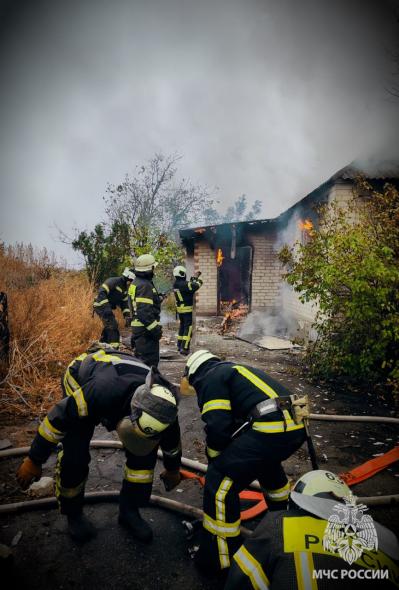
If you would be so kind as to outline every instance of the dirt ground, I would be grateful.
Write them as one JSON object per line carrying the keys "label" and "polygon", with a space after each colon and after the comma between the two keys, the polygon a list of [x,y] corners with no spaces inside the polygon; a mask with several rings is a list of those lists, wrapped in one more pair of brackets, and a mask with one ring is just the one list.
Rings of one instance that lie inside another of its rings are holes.
{"label": "dirt ground", "polygon": [[[86,506],[86,512],[98,529],[97,537],[83,546],[75,545],[66,534],[65,520],[56,509],[5,515],[0,515],[0,543],[12,548],[13,558],[2,565],[10,576],[9,588],[39,589],[126,590],[168,589],[215,590],[223,588],[223,581],[201,577],[194,567],[188,552],[189,545],[182,524],[186,517],[152,506],[142,511],[154,529],[154,542],[148,547],[134,541],[117,523],[117,503],[102,503]],[[307,392],[311,399],[313,413],[395,416],[395,412],[384,399],[377,399],[366,391],[351,393],[308,383],[299,368],[300,350],[284,351],[267,351],[242,341],[218,335],[216,329],[220,319],[197,320],[196,348],[209,348],[212,352],[228,359],[261,367],[295,393]],[[387,424],[312,421],[311,430],[321,467],[337,473],[344,472],[399,444],[398,428]],[[124,457],[122,451],[110,449],[93,449],[87,491],[118,490],[121,482]],[[205,463],[203,427],[195,398],[182,398],[179,410],[184,456]],[[399,470],[396,464],[354,487],[354,493],[359,496],[399,494]],[[2,417],[0,439],[8,439],[14,447],[29,445],[38,425],[38,418],[30,421]],[[158,476],[163,464],[158,462],[152,493],[180,501],[200,508],[202,493],[198,482],[182,481],[176,490],[166,494]],[[169,324],[165,329],[161,350],[172,358],[162,359],[160,368],[171,381],[179,382],[184,366],[184,358],[171,354],[176,348],[175,325]],[[14,474],[21,458],[4,459],[0,460],[1,504],[23,501],[27,497],[17,487]],[[284,464],[288,477],[293,480],[311,469],[305,445]],[[397,506],[369,507],[373,518],[393,530],[399,530],[399,511]],[[98,426],[94,439],[118,439],[116,435]],[[52,476],[56,459],[53,455],[45,466],[43,475]],[[244,523],[253,529],[258,520]]]}

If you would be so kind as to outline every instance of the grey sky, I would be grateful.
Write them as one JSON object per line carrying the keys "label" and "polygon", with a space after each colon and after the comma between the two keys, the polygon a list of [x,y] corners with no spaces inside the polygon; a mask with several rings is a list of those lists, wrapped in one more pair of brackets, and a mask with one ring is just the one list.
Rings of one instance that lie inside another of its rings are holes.
{"label": "grey sky", "polygon": [[277,215],[352,160],[380,154],[388,143],[392,153],[397,146],[399,101],[386,92],[395,68],[391,55],[398,32],[397,2],[354,0],[220,0],[113,0],[18,2],[3,2],[0,36],[0,183],[1,207],[0,238],[8,242],[23,241],[50,248],[74,262],[76,258],[69,249],[53,240],[57,235],[54,223],[69,233],[74,226],[90,228],[103,217],[103,195],[107,181],[116,182],[158,151],[183,154],[180,171],[194,182],[219,188],[218,197],[226,206],[242,193],[263,203],[262,218]]}

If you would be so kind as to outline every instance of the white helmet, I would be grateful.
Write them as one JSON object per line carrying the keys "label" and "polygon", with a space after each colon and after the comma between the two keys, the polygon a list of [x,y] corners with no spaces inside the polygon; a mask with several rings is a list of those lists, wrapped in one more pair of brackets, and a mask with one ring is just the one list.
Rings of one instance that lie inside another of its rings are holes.
{"label": "white helmet", "polygon": [[291,491],[304,495],[328,498],[341,498],[349,497],[351,493],[350,489],[340,477],[329,471],[323,470],[315,470],[307,473],[300,477]]}
{"label": "white helmet", "polygon": [[189,379],[198,369],[201,365],[210,359],[214,358],[218,360],[218,357],[209,351],[205,349],[200,349],[189,356],[186,363],[185,372]]}
{"label": "white helmet", "polygon": [[176,266],[173,270],[173,276],[176,277],[184,278],[186,276],[187,272],[186,268],[183,266]]}
{"label": "white helmet", "polygon": [[123,271],[122,276],[123,276],[129,280],[134,280],[135,278],[135,276],[133,272],[129,267],[125,267],[125,268]]}
{"label": "white helmet", "polygon": [[150,271],[158,265],[158,262],[156,262],[154,256],[151,254],[144,254],[140,256],[134,261],[134,270],[136,271],[145,272]]}

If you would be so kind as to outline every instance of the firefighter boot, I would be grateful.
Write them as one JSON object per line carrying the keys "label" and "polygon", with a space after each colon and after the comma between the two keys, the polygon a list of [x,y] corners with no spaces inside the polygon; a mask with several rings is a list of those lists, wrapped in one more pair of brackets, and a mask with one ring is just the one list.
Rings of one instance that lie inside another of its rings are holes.
{"label": "firefighter boot", "polygon": [[82,513],[78,513],[80,514],[67,515],[68,523],[68,531],[71,537],[76,541],[84,543],[85,542],[96,536],[97,531],[90,521]]}
{"label": "firefighter boot", "polygon": [[120,508],[118,521],[120,525],[125,526],[136,539],[144,543],[150,543],[153,538],[153,532],[150,526],[141,516],[137,507],[128,506],[124,506],[122,501]]}

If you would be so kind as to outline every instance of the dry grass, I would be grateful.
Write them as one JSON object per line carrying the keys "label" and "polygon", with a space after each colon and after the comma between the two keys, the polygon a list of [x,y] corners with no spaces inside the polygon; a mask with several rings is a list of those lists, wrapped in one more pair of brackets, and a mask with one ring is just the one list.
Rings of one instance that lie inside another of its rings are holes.
{"label": "dry grass", "polygon": [[6,292],[8,297],[9,325],[11,334],[9,367],[3,369],[3,373],[0,383],[0,412],[30,415],[43,414],[57,400],[61,398],[60,379],[67,364],[76,356],[86,349],[88,344],[99,335],[101,329],[99,319],[92,318],[91,311],[93,296],[93,289],[84,275],[42,265],[38,259],[32,262],[21,259],[12,252],[0,251],[0,289]]}

